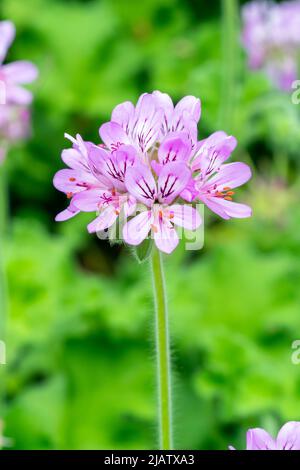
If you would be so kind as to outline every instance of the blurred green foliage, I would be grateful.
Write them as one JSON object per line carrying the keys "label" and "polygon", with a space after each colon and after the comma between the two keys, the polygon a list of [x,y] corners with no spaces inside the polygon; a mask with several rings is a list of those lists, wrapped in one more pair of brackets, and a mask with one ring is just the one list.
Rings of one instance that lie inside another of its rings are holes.
{"label": "blurred green foliage", "polygon": [[[218,2],[163,0],[145,0],[138,2],[99,0],[80,1],[44,0],[2,0],[2,14],[16,23],[18,34],[8,59],[27,58],[37,63],[40,69],[40,79],[33,87],[36,96],[33,113],[33,137],[27,145],[12,151],[7,162],[10,176],[12,232],[6,248],[10,296],[10,316],[8,346],[6,435],[12,438],[16,449],[35,449],[152,448],[156,446],[156,415],[153,322],[150,287],[146,265],[138,265],[126,249],[111,246],[86,234],[86,223],[91,217],[82,215],[62,225],[53,223],[54,214],[66,206],[65,198],[52,188],[52,176],[61,166],[60,153],[66,144],[62,134],[79,132],[87,139],[98,140],[98,128],[118,102],[137,98],[140,93],[157,89],[170,93],[175,100],[186,94],[201,96],[203,113],[200,125],[200,138],[217,129],[220,114],[222,83],[221,10]],[[249,72],[241,49],[234,127],[240,145],[235,157],[255,162],[255,177],[241,196],[253,205],[255,216],[250,220],[223,222],[207,215],[205,248],[200,252],[185,252],[181,246],[167,262],[167,278],[169,287],[175,388],[175,437],[177,448],[224,449],[230,443],[243,449],[247,427],[265,426],[272,431],[289,419],[299,419],[300,368],[291,363],[291,342],[299,338],[300,324],[300,219],[298,165],[300,137],[299,126],[299,107],[292,105],[290,96],[275,92],[262,74]]]}

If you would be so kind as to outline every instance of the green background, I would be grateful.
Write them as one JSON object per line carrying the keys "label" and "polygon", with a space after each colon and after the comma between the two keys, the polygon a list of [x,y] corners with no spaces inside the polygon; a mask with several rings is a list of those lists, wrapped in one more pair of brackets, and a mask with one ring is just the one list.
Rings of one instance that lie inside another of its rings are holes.
{"label": "green background", "polygon": [[[86,226],[94,215],[84,214],[62,224],[54,223],[55,214],[66,206],[66,198],[52,187],[53,174],[64,165],[60,159],[61,150],[69,146],[62,134],[79,132],[84,138],[98,141],[98,127],[108,119],[113,106],[127,99],[135,101],[142,92],[157,89],[169,93],[176,101],[186,94],[194,94],[202,99],[202,115],[198,134],[202,139],[221,127],[238,138],[239,145],[232,158],[251,163],[254,176],[244,189],[238,191],[238,199],[253,205],[253,219],[223,221],[205,211],[205,247],[200,251],[186,252],[182,245],[166,261],[171,326],[174,379],[174,419],[176,447],[194,449],[226,449],[229,444],[244,449],[246,429],[261,426],[274,433],[286,420],[300,420],[300,365],[291,364],[292,342],[300,337],[300,207],[299,203],[300,105],[292,105],[291,96],[274,89],[262,72],[249,72],[237,30],[222,34],[222,3],[193,0],[88,0],[2,0],[2,17],[15,21],[18,36],[6,60],[25,58],[36,63],[40,70],[40,78],[31,88],[35,94],[32,137],[27,143],[11,150],[7,162],[11,207],[10,236],[5,249],[10,295],[10,311],[7,343],[5,432],[15,449],[149,449],[157,447],[154,330],[148,264],[138,265],[126,247],[114,247],[87,234]],[[224,110],[230,73],[234,78],[229,109]],[[228,46],[231,37],[236,38],[234,63],[229,63]]]}

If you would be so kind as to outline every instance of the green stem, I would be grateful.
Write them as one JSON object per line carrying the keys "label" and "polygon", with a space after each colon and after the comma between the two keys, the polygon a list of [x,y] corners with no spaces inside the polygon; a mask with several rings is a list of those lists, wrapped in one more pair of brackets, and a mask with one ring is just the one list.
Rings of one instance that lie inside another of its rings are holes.
{"label": "green stem", "polygon": [[[6,334],[7,310],[7,289],[6,276],[4,262],[4,246],[7,227],[7,211],[8,207],[7,200],[7,190],[5,170],[2,164],[0,167],[0,341],[3,341],[5,346]],[[4,371],[5,365],[0,362],[0,429],[1,427],[1,420],[4,415],[4,405],[5,383],[5,375]]]}
{"label": "green stem", "polygon": [[155,302],[156,322],[156,340],[157,362],[158,387],[159,405],[159,418],[160,450],[170,450],[173,448],[172,441],[172,413],[171,390],[170,350],[169,341],[168,314],[166,294],[166,288],[164,275],[162,255],[155,247],[152,253],[151,261],[153,288]]}
{"label": "green stem", "polygon": [[237,88],[239,48],[239,9],[237,0],[222,0],[222,37],[223,57],[222,92],[220,116],[220,127],[230,133],[234,133],[236,96]]}

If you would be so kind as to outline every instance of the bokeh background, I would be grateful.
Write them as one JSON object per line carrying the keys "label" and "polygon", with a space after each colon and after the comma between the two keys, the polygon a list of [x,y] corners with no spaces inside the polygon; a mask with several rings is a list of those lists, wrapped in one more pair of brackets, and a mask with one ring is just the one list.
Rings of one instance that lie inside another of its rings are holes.
{"label": "bokeh background", "polygon": [[[41,77],[31,88],[35,94],[32,137],[29,142],[11,150],[7,162],[11,208],[10,235],[5,252],[10,294],[10,313],[7,343],[5,435],[11,438],[14,449],[149,449],[157,446],[153,318],[148,265],[138,265],[127,248],[111,245],[87,234],[86,225],[92,215],[81,215],[63,224],[54,223],[54,215],[66,206],[66,198],[52,187],[54,172],[63,167],[60,157],[61,150],[69,145],[62,134],[80,132],[84,138],[98,141],[98,127],[109,118],[111,109],[122,100],[136,100],[141,92],[157,89],[169,93],[175,101],[187,94],[194,94],[202,99],[202,116],[199,128],[201,139],[220,128],[233,133],[240,143],[232,158],[252,164],[254,176],[245,190],[239,190],[239,199],[253,205],[254,215],[251,220],[223,221],[206,213],[205,247],[199,252],[185,252],[183,245],[165,261],[170,303],[174,380],[175,440],[177,448],[202,449],[226,449],[229,443],[244,449],[246,429],[261,426],[274,433],[286,420],[300,420],[300,367],[291,363],[292,342],[300,337],[300,208],[299,200],[300,107],[292,104],[290,94],[277,91],[262,72],[249,72],[237,29],[229,31],[221,1],[179,0],[25,0],[1,0],[1,17],[16,22],[17,38],[7,60],[25,58],[37,63]],[[235,52],[228,52],[228,40]]]}

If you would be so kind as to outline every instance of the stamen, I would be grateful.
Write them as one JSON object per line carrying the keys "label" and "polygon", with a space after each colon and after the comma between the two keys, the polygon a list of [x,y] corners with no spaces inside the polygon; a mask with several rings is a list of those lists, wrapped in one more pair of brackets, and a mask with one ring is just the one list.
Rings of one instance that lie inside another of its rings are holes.
{"label": "stamen", "polygon": [[69,192],[66,194],[68,199],[71,199],[73,197],[73,193],[71,192]]}
{"label": "stamen", "polygon": [[75,182],[76,180],[76,178],[74,177],[70,177],[69,180],[71,182]]}
{"label": "stamen", "polygon": [[154,233],[157,233],[158,232],[158,228],[154,225],[152,223],[151,228]]}

